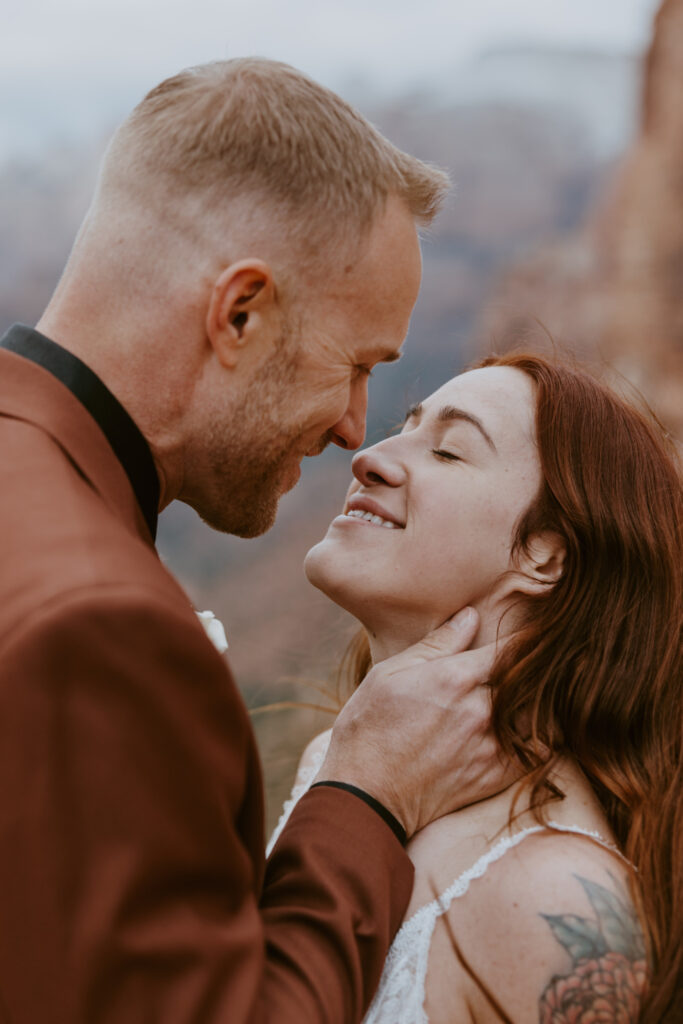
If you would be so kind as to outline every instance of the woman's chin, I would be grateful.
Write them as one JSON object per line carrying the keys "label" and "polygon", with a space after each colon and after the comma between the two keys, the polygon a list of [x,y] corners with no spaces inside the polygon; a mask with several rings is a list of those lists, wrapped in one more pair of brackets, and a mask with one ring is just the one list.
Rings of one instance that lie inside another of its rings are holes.
{"label": "woman's chin", "polygon": [[336,549],[324,539],[309,550],[304,560],[304,572],[309,582],[335,603],[362,621],[363,609],[367,609],[368,599],[367,583],[363,583],[362,567],[350,565],[347,557],[342,558]]}
{"label": "woman's chin", "polygon": [[303,563],[305,575],[311,584],[336,601],[335,593],[340,589],[344,590],[342,578],[344,573],[340,571],[339,561],[329,549],[325,538],[311,548],[306,555]]}
{"label": "woman's chin", "polygon": [[321,563],[324,563],[324,555],[321,559],[321,553],[319,549],[324,546],[324,540],[319,542],[310,549],[305,556],[303,564],[304,572],[309,582],[320,589],[324,589],[321,584],[324,574]]}

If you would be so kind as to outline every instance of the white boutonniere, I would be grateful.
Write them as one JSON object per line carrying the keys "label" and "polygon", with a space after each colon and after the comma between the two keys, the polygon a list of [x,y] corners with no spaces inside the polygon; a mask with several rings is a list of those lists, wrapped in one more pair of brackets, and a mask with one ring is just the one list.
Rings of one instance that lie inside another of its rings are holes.
{"label": "white boutonniere", "polygon": [[215,616],[213,612],[208,611],[196,612],[197,616],[203,627],[208,637],[217,649],[220,654],[224,653],[228,648],[228,644],[224,628],[222,622]]}

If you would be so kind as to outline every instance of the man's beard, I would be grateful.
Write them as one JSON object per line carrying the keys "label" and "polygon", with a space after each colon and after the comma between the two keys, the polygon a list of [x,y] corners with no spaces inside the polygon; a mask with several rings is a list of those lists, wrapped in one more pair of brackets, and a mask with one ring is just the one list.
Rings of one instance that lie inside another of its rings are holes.
{"label": "man's beard", "polygon": [[256,537],[266,532],[274,523],[280,498],[283,492],[282,478],[283,472],[283,461],[289,453],[289,448],[284,447],[279,451],[260,449],[255,442],[249,445],[246,452],[225,452],[226,459],[213,469],[220,472],[229,492],[216,496],[220,499],[208,510],[201,510],[200,515],[212,528],[244,538]]}
{"label": "man's beard", "polygon": [[[285,487],[287,475],[295,473],[298,461],[307,453],[300,448],[300,432],[293,424],[295,420],[289,397],[298,366],[297,352],[283,348],[264,368],[258,379],[251,382],[231,416],[230,423],[221,423],[217,416],[214,431],[206,438],[210,461],[210,477],[215,485],[193,506],[204,521],[214,529],[245,538],[257,537],[267,531],[275,521],[279,499],[289,487]],[[331,441],[333,432],[329,431],[308,449],[317,454]]]}

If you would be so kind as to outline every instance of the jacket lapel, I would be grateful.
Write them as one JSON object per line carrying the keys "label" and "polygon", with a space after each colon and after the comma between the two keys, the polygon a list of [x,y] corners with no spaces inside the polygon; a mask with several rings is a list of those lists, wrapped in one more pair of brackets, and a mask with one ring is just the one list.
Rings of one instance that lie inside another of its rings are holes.
{"label": "jacket lapel", "polygon": [[154,546],[153,540],[127,475],[97,423],[74,395],[46,369],[12,352],[0,349],[0,416],[6,416],[32,423],[51,436],[106,504],[126,525],[129,529],[149,545]]}

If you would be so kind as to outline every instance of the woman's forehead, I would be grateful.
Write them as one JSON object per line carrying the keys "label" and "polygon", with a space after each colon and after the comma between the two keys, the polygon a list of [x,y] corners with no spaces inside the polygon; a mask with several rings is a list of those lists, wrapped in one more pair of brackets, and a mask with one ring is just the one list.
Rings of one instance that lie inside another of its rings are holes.
{"label": "woman's forehead", "polygon": [[467,371],[449,380],[423,402],[423,408],[427,414],[436,414],[446,405],[458,407],[481,418],[492,435],[509,436],[511,430],[522,432],[527,439],[534,439],[535,393],[533,381],[526,373],[514,367],[502,366],[490,366]]}

